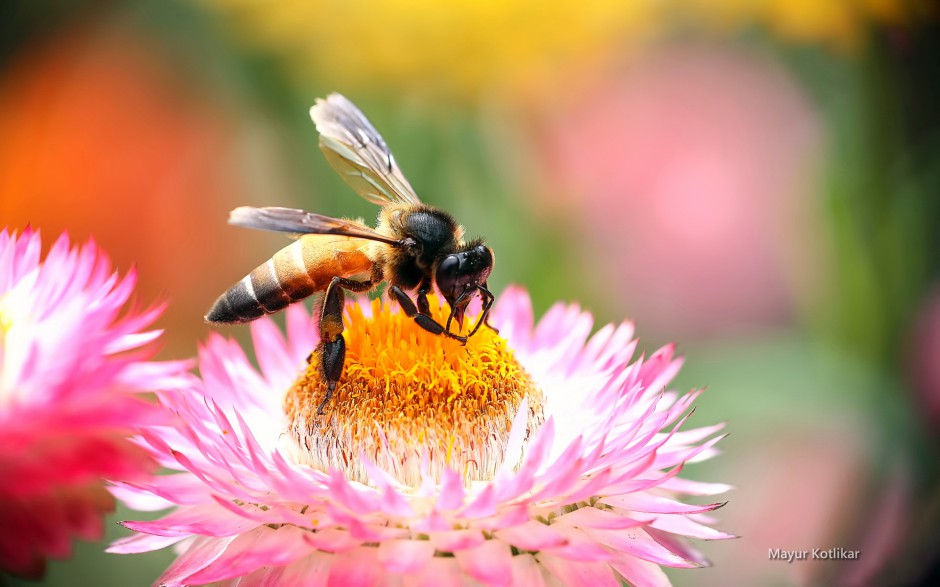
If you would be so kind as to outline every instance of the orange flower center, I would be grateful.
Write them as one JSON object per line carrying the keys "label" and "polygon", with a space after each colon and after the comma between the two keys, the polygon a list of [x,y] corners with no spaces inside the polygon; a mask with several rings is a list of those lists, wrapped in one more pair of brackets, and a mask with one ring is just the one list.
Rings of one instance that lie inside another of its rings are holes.
{"label": "orange flower center", "polygon": [[[374,300],[368,318],[358,304],[348,305],[345,318],[347,349],[344,371],[333,398],[320,417],[315,413],[326,391],[316,356],[288,393],[285,402],[290,434],[297,443],[297,460],[318,468],[335,468],[345,471],[349,479],[367,481],[361,457],[377,464],[404,483],[414,486],[420,485],[422,466],[437,480],[445,466],[454,469],[468,481],[491,479],[505,458],[510,429],[523,400],[528,399],[527,437],[544,421],[542,394],[508,348],[506,340],[484,325],[466,344],[424,331],[412,319]],[[447,322],[447,311],[433,295],[430,299],[432,316],[441,323]]]}

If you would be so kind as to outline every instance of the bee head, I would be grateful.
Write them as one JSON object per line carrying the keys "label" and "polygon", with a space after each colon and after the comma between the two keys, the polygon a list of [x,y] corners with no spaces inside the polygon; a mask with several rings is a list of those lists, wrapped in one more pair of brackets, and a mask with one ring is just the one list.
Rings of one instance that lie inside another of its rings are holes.
{"label": "bee head", "polygon": [[462,328],[464,314],[467,307],[477,291],[486,281],[492,270],[495,258],[492,250],[480,241],[473,241],[456,252],[448,255],[439,263],[435,273],[435,281],[439,290],[450,306],[452,314]]}

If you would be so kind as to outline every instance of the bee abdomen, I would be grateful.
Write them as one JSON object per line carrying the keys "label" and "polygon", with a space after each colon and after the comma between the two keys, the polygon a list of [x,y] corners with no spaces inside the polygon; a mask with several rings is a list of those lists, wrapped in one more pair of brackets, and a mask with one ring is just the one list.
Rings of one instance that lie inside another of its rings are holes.
{"label": "bee abdomen", "polygon": [[335,276],[347,276],[369,270],[372,262],[360,249],[361,241],[349,239],[324,243],[311,239],[301,239],[277,252],[270,260],[258,267],[218,298],[206,317],[207,321],[213,323],[244,323],[281,310],[292,303],[324,290]]}
{"label": "bee abdomen", "polygon": [[217,299],[205,317],[206,322],[227,324],[248,322],[258,318],[265,314],[264,308],[258,301],[251,287],[247,277],[230,288]]}

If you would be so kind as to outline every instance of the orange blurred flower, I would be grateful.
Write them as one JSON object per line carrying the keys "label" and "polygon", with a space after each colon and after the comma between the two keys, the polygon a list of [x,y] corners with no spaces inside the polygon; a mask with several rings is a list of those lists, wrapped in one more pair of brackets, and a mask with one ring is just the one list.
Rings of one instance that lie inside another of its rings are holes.
{"label": "orange blurred flower", "polygon": [[158,54],[130,31],[88,28],[58,37],[51,44],[21,53],[0,81],[0,217],[7,226],[25,226],[28,222],[52,234],[66,230],[77,241],[91,236],[112,253],[117,266],[139,265],[141,277],[139,293],[146,300],[168,295],[173,302],[165,318],[187,329],[175,332],[176,340],[187,341],[183,351],[192,352],[192,342],[203,329],[201,317],[211,301],[203,288],[192,288],[191,284],[209,281],[221,289],[238,271],[215,277],[227,267],[223,260],[236,257],[224,239],[225,218],[238,191],[228,171],[233,167],[228,128],[213,104],[195,94]]}

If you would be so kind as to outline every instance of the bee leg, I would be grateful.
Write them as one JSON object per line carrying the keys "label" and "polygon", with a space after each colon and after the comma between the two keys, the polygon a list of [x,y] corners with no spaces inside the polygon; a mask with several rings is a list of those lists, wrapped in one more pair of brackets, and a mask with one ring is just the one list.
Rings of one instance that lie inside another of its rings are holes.
{"label": "bee leg", "polygon": [[[433,334],[446,336],[454,339],[466,344],[467,338],[450,332],[442,325],[436,321],[428,314],[420,313],[411,298],[398,286],[390,286],[388,291],[400,305],[407,316],[413,318],[420,327]],[[427,305],[428,303],[425,296],[423,303]],[[420,296],[419,303],[421,303]]]}
{"label": "bee leg", "polygon": [[357,281],[335,276],[325,292],[319,323],[319,329],[320,341],[318,349],[321,360],[321,370],[328,387],[324,398],[317,409],[317,415],[323,415],[323,410],[332,397],[343,370],[346,351],[345,341],[342,335],[343,329],[342,314],[345,300],[344,289],[354,292],[367,291],[373,287],[373,281]]}
{"label": "bee leg", "polygon": [[478,288],[481,294],[484,298],[488,298],[488,302],[484,301],[484,308],[480,322],[484,324],[498,335],[499,330],[489,323],[489,312],[495,300],[495,296],[488,290],[488,286],[486,282],[484,282],[482,287]]}
{"label": "bee leg", "polygon": [[427,281],[423,281],[420,285],[417,291],[417,308],[419,313],[429,316],[431,315],[429,302],[428,301],[427,296],[431,289],[430,285]]}
{"label": "bee leg", "polygon": [[489,312],[496,297],[485,287],[485,283],[484,286],[478,286],[478,290],[483,298],[483,303],[481,316],[474,328],[467,336],[472,337],[484,323],[498,334],[498,330],[491,326],[488,322]]}

